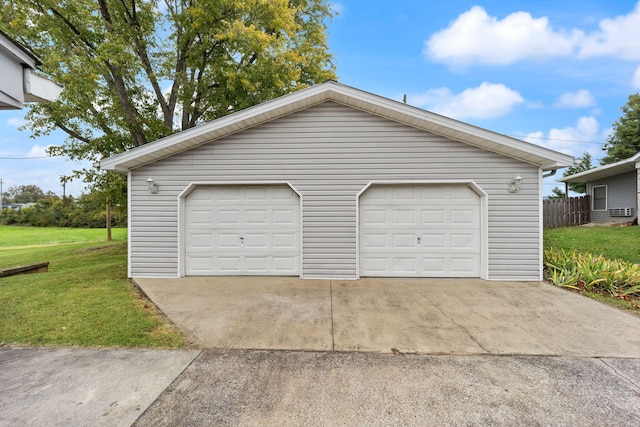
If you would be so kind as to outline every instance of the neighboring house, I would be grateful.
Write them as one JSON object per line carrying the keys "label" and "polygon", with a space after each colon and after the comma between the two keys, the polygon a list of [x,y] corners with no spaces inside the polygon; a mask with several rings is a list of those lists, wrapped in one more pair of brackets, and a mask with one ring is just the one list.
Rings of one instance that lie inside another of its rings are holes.
{"label": "neighboring house", "polygon": [[640,153],[627,159],[611,164],[606,165],[562,178],[557,181],[568,183],[586,183],[586,191],[591,197],[591,222],[614,222],[621,223],[633,221],[637,218],[640,199]]}
{"label": "neighboring house", "polygon": [[290,275],[304,278],[355,279],[365,276],[411,277],[475,277],[497,280],[542,280],[542,172],[573,165],[573,157],[330,81],[270,101],[101,161],[101,169],[128,174],[129,220],[129,277],[167,277],[233,275]]}
{"label": "neighboring house", "polygon": [[34,55],[7,35],[0,31],[0,77],[0,110],[7,110],[22,109],[25,102],[34,102],[53,101],[57,99],[62,87],[50,80],[36,74],[35,70],[41,63]]}

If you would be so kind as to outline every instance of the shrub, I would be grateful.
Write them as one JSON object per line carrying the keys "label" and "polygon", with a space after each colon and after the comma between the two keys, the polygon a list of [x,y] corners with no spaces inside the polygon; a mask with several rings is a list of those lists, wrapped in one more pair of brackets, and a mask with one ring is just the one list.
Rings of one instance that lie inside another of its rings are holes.
{"label": "shrub", "polygon": [[640,265],[622,261],[607,259],[601,255],[579,252],[575,250],[566,251],[562,249],[551,248],[544,251],[545,261],[545,278],[557,286],[593,292],[607,293],[615,297],[622,297],[629,296],[640,297]]}

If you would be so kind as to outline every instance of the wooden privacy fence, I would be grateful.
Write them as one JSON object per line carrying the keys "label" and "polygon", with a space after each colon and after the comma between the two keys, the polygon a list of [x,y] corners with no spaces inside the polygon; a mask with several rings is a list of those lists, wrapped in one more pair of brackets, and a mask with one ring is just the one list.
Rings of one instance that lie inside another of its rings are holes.
{"label": "wooden privacy fence", "polygon": [[551,228],[580,225],[590,222],[590,195],[580,197],[557,199],[549,199],[543,201],[543,221],[544,227],[549,227]]}

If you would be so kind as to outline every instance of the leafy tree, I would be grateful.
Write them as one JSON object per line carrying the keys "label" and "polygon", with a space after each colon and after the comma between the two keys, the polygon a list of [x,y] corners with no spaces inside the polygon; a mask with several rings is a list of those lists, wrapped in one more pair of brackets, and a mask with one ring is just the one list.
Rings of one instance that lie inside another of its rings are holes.
{"label": "leafy tree", "polygon": [[631,157],[640,151],[640,94],[633,94],[629,96],[628,102],[621,108],[623,114],[613,125],[613,131],[603,148],[608,154],[601,159],[601,164],[604,165],[616,162]]}
{"label": "leafy tree", "polygon": [[[589,170],[593,168],[591,155],[586,151],[580,159],[578,163],[568,168],[564,171],[563,176],[565,177]],[[586,183],[569,183],[569,189],[575,193],[586,194]]]}
{"label": "leafy tree", "polygon": [[[279,96],[336,77],[327,44],[326,23],[333,13],[326,0],[142,0],[4,0],[0,5],[0,28],[31,49],[44,62],[40,70],[65,87],[58,102],[31,104],[28,119],[36,137],[58,127],[69,135],[63,144],[49,149],[50,155],[66,155],[71,158],[95,161]],[[76,176],[85,175],[90,182],[95,182],[97,170],[76,171]]]}
{"label": "leafy tree", "polygon": [[11,203],[25,204],[26,203],[34,203],[42,199],[55,196],[55,194],[51,192],[44,193],[42,189],[35,185],[22,185],[18,186],[10,186],[3,198],[7,200]]}
{"label": "leafy tree", "polygon": [[[576,164],[564,170],[563,177],[565,177],[579,173],[593,168],[591,155],[586,151]],[[586,183],[569,183],[568,188],[575,193],[586,194]],[[566,196],[565,192],[561,189],[557,187],[553,187],[551,194],[547,197],[550,199],[554,199],[565,198]]]}
{"label": "leafy tree", "polygon": [[564,191],[563,191],[558,187],[554,187],[552,190],[551,194],[547,197],[550,199],[562,199],[566,198],[566,195]]}

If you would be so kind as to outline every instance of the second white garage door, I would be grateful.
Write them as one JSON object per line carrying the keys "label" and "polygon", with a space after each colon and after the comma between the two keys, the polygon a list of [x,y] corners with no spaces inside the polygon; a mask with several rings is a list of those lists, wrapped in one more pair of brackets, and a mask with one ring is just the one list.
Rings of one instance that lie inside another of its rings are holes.
{"label": "second white garage door", "polygon": [[481,257],[481,207],[479,195],[465,185],[374,185],[363,193],[360,199],[359,239],[360,253],[360,275],[384,277],[479,277]]}
{"label": "second white garage door", "polygon": [[252,185],[248,186],[232,185],[220,186],[199,186],[186,198],[185,239],[185,266],[187,275],[299,275],[300,253],[300,201],[298,195],[287,185]]}

